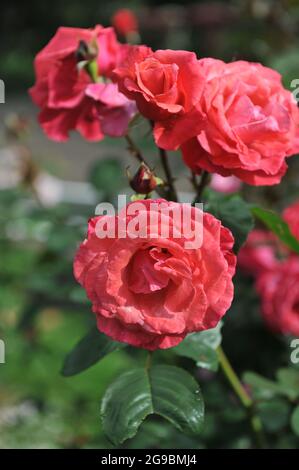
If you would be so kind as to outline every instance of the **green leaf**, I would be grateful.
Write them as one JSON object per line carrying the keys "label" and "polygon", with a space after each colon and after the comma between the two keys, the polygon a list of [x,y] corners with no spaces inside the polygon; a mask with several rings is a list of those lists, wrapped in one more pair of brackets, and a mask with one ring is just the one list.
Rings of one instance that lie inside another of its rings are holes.
{"label": "green leaf", "polygon": [[299,437],[299,404],[294,410],[291,417],[291,425],[292,429],[297,436]]}
{"label": "green leaf", "polygon": [[247,384],[251,386],[256,397],[260,399],[270,399],[277,395],[286,395],[285,388],[279,384],[275,382],[263,377],[260,375],[253,372],[246,372],[243,376],[243,381]]}
{"label": "green leaf", "polygon": [[216,328],[196,333],[189,334],[180,344],[172,349],[172,351],[181,356],[187,357],[194,360],[198,366],[213,371],[217,371],[218,367],[218,356],[216,350],[221,343],[221,323],[220,321]]}
{"label": "green leaf", "polygon": [[231,230],[235,239],[234,251],[238,252],[242,245],[246,240],[249,232],[253,229],[254,223],[249,205],[238,195],[220,196],[209,191],[208,205],[207,203],[204,210],[212,214],[221,221],[223,225]]}
{"label": "green leaf", "polygon": [[71,376],[79,373],[93,365],[110,353],[126,346],[124,343],[120,343],[113,341],[108,337],[102,333],[98,331],[96,327],[93,327],[85,337],[79,341],[79,342],[75,347],[66,357],[62,370],[62,375],[67,376]]}
{"label": "green leaf", "polygon": [[284,400],[280,398],[276,398],[269,401],[257,403],[257,410],[260,417],[267,431],[272,432],[276,432],[287,426],[289,421],[289,416],[290,408],[288,403]]}
{"label": "green leaf", "polygon": [[277,379],[280,384],[285,390],[285,392],[288,396],[290,400],[294,400],[299,397],[299,371],[292,368],[282,368],[278,370],[277,375]]}
{"label": "green leaf", "polygon": [[102,401],[101,410],[101,415],[104,432],[113,444],[117,445],[134,436],[143,420],[150,414],[156,414],[165,418],[181,431],[190,434],[198,434],[202,428],[204,413],[204,406],[202,396],[198,384],[191,375],[182,369],[172,366],[154,366],[148,370],[140,368],[126,372],[116,379],[108,388]]}
{"label": "green leaf", "polygon": [[279,215],[272,211],[263,209],[258,207],[253,207],[252,210],[253,215],[263,222],[267,228],[277,235],[280,240],[286,244],[289,248],[299,254],[299,242],[291,233],[287,224]]}

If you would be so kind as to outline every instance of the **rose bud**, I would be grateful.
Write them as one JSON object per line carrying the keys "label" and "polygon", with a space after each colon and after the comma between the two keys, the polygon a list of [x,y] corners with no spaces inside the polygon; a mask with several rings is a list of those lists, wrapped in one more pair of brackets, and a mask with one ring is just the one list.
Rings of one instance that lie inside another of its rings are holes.
{"label": "rose bud", "polygon": [[130,181],[130,186],[136,193],[141,194],[147,194],[151,192],[155,189],[157,185],[162,184],[162,180],[156,177],[152,171],[145,163],[141,163],[139,168],[135,175]]}

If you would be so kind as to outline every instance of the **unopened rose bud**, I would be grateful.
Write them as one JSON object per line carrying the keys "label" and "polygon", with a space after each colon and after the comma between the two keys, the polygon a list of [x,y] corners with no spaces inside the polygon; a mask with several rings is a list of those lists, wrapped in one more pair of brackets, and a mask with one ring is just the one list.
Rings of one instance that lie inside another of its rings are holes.
{"label": "unopened rose bud", "polygon": [[154,190],[157,186],[163,183],[161,179],[155,176],[152,170],[144,163],[142,163],[134,177],[130,181],[130,186],[136,193],[141,194],[148,194]]}

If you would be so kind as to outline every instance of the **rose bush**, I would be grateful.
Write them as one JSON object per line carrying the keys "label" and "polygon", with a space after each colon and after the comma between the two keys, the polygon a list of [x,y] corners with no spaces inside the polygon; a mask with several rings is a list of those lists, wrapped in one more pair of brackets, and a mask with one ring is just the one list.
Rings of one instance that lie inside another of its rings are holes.
{"label": "rose bush", "polygon": [[273,70],[259,64],[242,61],[231,62],[227,64],[222,61],[208,58],[199,60],[200,66],[206,82],[200,103],[197,105],[204,115],[202,130],[197,135],[183,144],[182,149],[185,163],[195,172],[199,173],[203,170],[218,173],[223,176],[235,175],[246,183],[254,185],[271,185],[279,183],[287,168],[285,159],[299,151],[299,112],[294,98],[291,93],[283,88],[280,75]]}
{"label": "rose bush", "polygon": [[[164,226],[175,227],[179,231],[171,209],[168,216],[162,214],[157,226],[148,223],[146,238],[130,238],[128,229],[125,238],[98,238],[96,226],[102,217],[90,219],[87,239],[81,244],[74,262],[75,277],[85,289],[93,307],[99,329],[114,339],[147,349],[168,348],[180,343],[187,333],[214,328],[230,306],[233,296],[233,286],[232,279],[235,269],[236,258],[232,251],[233,238],[229,230],[222,226],[221,222],[208,213],[203,213],[203,243],[199,249],[184,249],[185,238],[165,237],[153,237],[152,233],[161,234]],[[152,202],[167,202],[146,200],[141,203],[145,217],[149,217],[150,210],[154,210]],[[125,217],[126,226],[132,217],[127,215],[127,210],[120,213],[117,222]],[[195,212],[200,210],[193,207],[192,219],[195,224]],[[179,204],[167,203],[170,209],[175,208]]]}
{"label": "rose bush", "polygon": [[41,109],[39,116],[39,122],[45,133],[53,140],[64,141],[68,139],[69,131],[76,130],[87,140],[95,141],[103,139],[104,135],[119,136],[126,133],[129,122],[135,112],[135,104],[119,93],[115,85],[103,82],[94,84],[87,67],[88,61],[92,61],[96,71],[96,75],[109,79],[115,66],[123,59],[127,51],[127,46],[121,45],[116,39],[113,29],[97,26],[93,29],[67,28],[59,28],[52,40],[36,55],[35,62],[36,83],[30,90],[31,98]]}
{"label": "rose bush", "polygon": [[[131,202],[115,215],[102,215],[89,220],[87,237],[79,247],[74,260],[74,277],[84,287],[97,322],[66,358],[63,373],[68,376],[81,372],[111,352],[127,344],[150,351],[173,348],[171,353],[156,355],[171,360],[171,364],[152,364],[151,354],[147,354],[145,365],[125,371],[109,387],[102,400],[101,413],[103,428],[110,441],[117,445],[134,436],[147,415],[154,413],[167,419],[181,431],[196,435],[201,431],[204,407],[198,383],[187,371],[173,366],[175,354],[186,358],[187,369],[192,370],[189,359],[198,367],[217,372],[218,363],[246,411],[258,445],[263,445],[263,423],[258,414],[260,404],[235,374],[221,346],[220,320],[231,306],[234,294],[233,280],[237,252],[254,226],[254,215],[277,235],[261,229],[252,231],[238,257],[240,267],[255,278],[255,286],[261,298],[263,315],[271,330],[284,334],[299,334],[299,245],[279,215],[246,202],[241,196],[247,192],[243,182],[253,185],[271,185],[279,183],[287,168],[286,159],[299,150],[299,112],[292,94],[283,88],[279,73],[260,64],[241,61],[227,63],[210,58],[198,59],[195,53],[182,50],[154,50],[145,46],[131,46],[118,43],[112,29],[97,26],[93,29],[61,28],[35,59],[36,83],[29,93],[41,109],[39,120],[47,135],[54,140],[66,140],[70,130],[78,130],[87,140],[100,140],[106,135],[126,137],[129,152],[139,161],[134,178],[126,168],[132,191]],[[182,150],[184,163],[192,170],[190,181],[195,189],[190,208],[192,234],[184,231],[184,219],[177,218],[176,210],[184,208],[176,189],[178,174],[173,175],[167,150]],[[128,122],[137,111],[150,122],[164,174],[160,177],[160,166],[152,166],[146,161],[141,144],[135,142]],[[120,188],[113,175],[118,163],[105,160],[97,162],[90,181],[95,188],[112,199],[113,188]],[[298,238],[298,205],[292,205],[283,214],[293,235]],[[131,41],[136,36],[124,15],[114,19],[122,38]],[[35,165],[30,165],[23,177],[26,187],[34,188]],[[247,341],[242,342],[242,350],[234,350],[236,333],[233,328],[232,353],[243,357]],[[217,408],[220,427],[230,418]],[[207,203],[208,212],[201,212],[196,203],[202,201]],[[195,246],[192,237],[199,234],[202,242]],[[154,191],[166,199],[155,199]],[[135,203],[139,212],[137,228]],[[105,232],[112,225],[115,230]]]}

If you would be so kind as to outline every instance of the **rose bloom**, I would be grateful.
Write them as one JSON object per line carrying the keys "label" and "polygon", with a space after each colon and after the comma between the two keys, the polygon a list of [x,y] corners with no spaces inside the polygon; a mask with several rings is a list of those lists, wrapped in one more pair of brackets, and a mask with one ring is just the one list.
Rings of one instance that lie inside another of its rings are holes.
{"label": "rose bloom", "polygon": [[214,173],[211,179],[210,188],[214,190],[215,191],[220,192],[225,194],[229,194],[234,193],[240,190],[242,183],[237,177],[233,176],[224,177],[216,173]]}
{"label": "rose bloom", "polygon": [[157,145],[165,149],[176,149],[186,140],[199,132],[201,128],[201,113],[195,106],[200,99],[203,90],[204,80],[198,61],[194,53],[185,51],[159,50],[155,52],[145,46],[136,46],[131,48],[126,60],[114,72],[115,78],[118,83],[120,91],[124,93],[128,98],[135,100],[140,113],[154,123],[154,135]]}
{"label": "rose bloom", "polygon": [[120,9],[116,11],[112,18],[112,23],[114,27],[118,33],[124,36],[128,35],[130,33],[139,31],[138,30],[138,22],[136,16],[132,10],[123,8],[125,9]]}
{"label": "rose bloom", "polygon": [[128,123],[135,111],[135,105],[117,91],[117,87],[111,83],[102,83],[92,84],[92,80],[85,67],[80,67],[78,55],[80,51],[80,44],[95,51],[96,63],[100,77],[110,78],[113,69],[123,58],[127,52],[127,47],[117,42],[113,29],[97,26],[93,29],[87,29],[60,27],[51,41],[36,55],[35,62],[36,83],[29,91],[33,100],[41,109],[39,116],[40,125],[49,138],[59,141],[66,141],[70,130],[76,130],[86,139],[92,141],[101,140],[105,134],[113,136],[123,135],[127,130]]}
{"label": "rose bloom", "polygon": [[269,327],[275,332],[297,336],[299,333],[299,257],[295,255],[282,262],[273,269],[265,271],[259,276],[256,284],[257,290],[261,296],[262,306],[262,312],[265,320]]}
{"label": "rose bloom", "polygon": [[280,75],[275,71],[259,64],[242,61],[238,61],[226,64],[222,61],[208,58],[199,61],[202,72],[206,79],[206,83],[199,106],[205,117],[201,131],[195,136],[183,144],[182,150],[185,163],[195,172],[200,173],[202,169],[225,176],[234,175],[246,183],[253,185],[271,185],[279,183],[287,168],[285,159],[299,151],[299,112],[293,95],[282,86]]}
{"label": "rose bloom", "polygon": [[266,230],[256,229],[249,233],[249,235],[245,244],[238,253],[238,266],[246,273],[256,277],[263,271],[275,268],[279,263],[277,256],[279,245],[278,239],[276,237],[273,233]]}
{"label": "rose bloom", "polygon": [[[145,200],[140,203],[139,215],[148,220],[152,210],[159,211],[158,223],[147,223],[145,236],[133,238],[130,234],[129,222],[133,219],[127,213],[132,203],[122,210],[117,217],[106,216],[95,217],[89,221],[88,235],[79,248],[74,261],[74,274],[79,283],[85,288],[97,318],[98,329],[116,340],[149,350],[169,348],[181,342],[188,333],[214,328],[230,306],[233,298],[233,285],[232,280],[235,270],[236,258],[232,250],[234,240],[230,231],[222,226],[221,222],[208,213],[203,213],[203,223],[199,228],[196,214],[197,208],[192,208],[192,222],[195,229],[199,230],[203,229],[203,245],[198,249],[185,247],[186,236],[174,237],[171,228],[169,237],[161,236],[162,230],[168,227],[182,231],[173,216],[173,210],[178,209],[179,204],[162,200]],[[98,238],[98,222],[103,226],[112,218],[113,221],[125,228],[124,237],[110,238],[106,237]],[[162,213],[156,208],[162,204],[169,210]]]}
{"label": "rose bloom", "polygon": [[297,201],[284,210],[283,214],[283,218],[287,223],[293,236],[299,240],[299,201]]}

